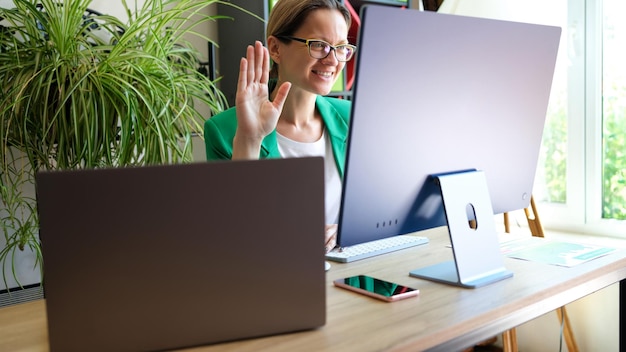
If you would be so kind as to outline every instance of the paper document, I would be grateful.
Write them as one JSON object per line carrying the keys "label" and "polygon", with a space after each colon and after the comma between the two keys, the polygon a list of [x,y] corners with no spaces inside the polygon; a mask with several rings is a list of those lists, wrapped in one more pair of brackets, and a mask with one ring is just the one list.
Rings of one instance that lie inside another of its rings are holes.
{"label": "paper document", "polygon": [[528,237],[530,238],[517,239],[500,243],[503,255],[508,257],[560,266],[571,267],[594,259],[605,255],[615,250],[615,248],[571,242],[553,240],[535,237]]}

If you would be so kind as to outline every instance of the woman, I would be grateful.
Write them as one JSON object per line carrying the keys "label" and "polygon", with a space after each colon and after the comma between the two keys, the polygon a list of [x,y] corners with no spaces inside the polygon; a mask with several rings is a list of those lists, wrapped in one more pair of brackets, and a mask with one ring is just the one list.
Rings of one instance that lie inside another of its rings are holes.
{"label": "woman", "polygon": [[[356,47],[350,45],[347,38],[351,20],[349,11],[338,0],[279,0],[271,11],[267,28],[267,49],[259,41],[247,48],[246,57],[241,59],[235,107],[206,120],[204,133],[208,160],[225,159],[247,159],[316,156],[323,156],[325,160],[326,205],[326,251],[330,250],[336,246],[336,235],[344,167],[348,122],[351,105],[349,101],[327,97],[345,65],[353,56]],[[273,64],[270,73],[270,58]]]}

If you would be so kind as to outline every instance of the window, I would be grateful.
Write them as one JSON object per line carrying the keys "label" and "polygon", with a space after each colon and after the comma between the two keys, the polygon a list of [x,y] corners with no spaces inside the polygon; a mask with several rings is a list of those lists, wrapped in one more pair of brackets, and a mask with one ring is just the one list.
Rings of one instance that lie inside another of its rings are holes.
{"label": "window", "polygon": [[603,153],[602,162],[602,218],[611,219],[626,220],[626,135],[626,49],[624,45],[626,41],[626,25],[625,20],[626,2],[618,0],[604,0],[602,35],[603,42],[602,55],[602,122],[603,143],[602,148]]}
{"label": "window", "polygon": [[[567,14],[562,23],[563,35],[547,120],[535,187],[535,197],[540,203],[540,215],[545,227],[615,236],[626,236],[626,64],[626,46],[626,3],[622,0],[569,0],[563,2],[559,14]],[[555,19],[561,16],[555,12]]]}

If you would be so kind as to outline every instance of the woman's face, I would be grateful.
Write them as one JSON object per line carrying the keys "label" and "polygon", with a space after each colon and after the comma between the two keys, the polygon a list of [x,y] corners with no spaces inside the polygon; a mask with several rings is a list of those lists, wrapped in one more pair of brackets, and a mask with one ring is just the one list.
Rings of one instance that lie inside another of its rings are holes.
{"label": "woman's face", "polygon": [[[306,44],[294,40],[284,43],[275,40],[277,51],[272,52],[272,59],[279,64],[279,82],[289,81],[294,86],[312,93],[322,95],[329,94],[341,71],[345,67],[345,62],[338,62],[333,49],[325,59],[315,59],[310,56]],[[347,44],[348,26],[342,14],[338,10],[320,9],[311,12],[297,31],[291,36],[304,39],[317,39],[325,41],[334,46],[341,44]]]}

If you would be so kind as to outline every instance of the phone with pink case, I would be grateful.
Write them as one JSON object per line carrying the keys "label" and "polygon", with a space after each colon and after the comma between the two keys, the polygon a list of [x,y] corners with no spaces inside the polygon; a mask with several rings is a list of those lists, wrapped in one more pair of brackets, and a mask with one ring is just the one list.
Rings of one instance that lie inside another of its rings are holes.
{"label": "phone with pink case", "polygon": [[419,296],[419,290],[417,289],[365,275],[358,275],[340,279],[338,279],[333,282],[335,286],[349,290],[388,302],[392,302],[407,298]]}

